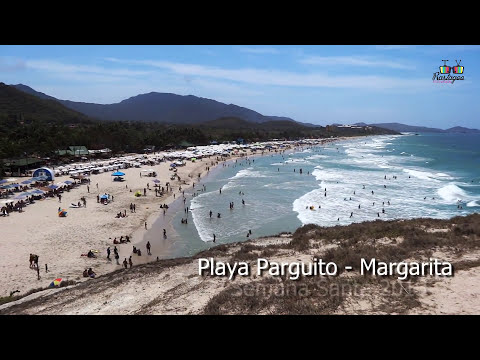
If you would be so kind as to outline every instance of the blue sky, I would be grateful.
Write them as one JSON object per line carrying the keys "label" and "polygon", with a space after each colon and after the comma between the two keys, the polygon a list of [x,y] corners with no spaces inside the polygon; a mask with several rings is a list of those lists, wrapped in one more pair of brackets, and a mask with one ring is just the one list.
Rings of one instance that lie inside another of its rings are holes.
{"label": "blue sky", "polygon": [[[287,116],[299,121],[318,124],[368,122],[366,123],[393,122],[445,128],[457,125],[479,128],[480,110],[480,47],[471,45],[443,45],[421,46],[396,45],[342,46],[263,45],[115,46],[12,46],[0,45],[0,81],[9,84],[21,83],[60,99],[107,104],[114,103],[139,94],[155,91],[198,96],[247,107],[266,115]],[[458,59],[465,68],[465,80],[449,84],[433,83],[432,76],[443,63],[441,59],[447,59],[453,67]]]}

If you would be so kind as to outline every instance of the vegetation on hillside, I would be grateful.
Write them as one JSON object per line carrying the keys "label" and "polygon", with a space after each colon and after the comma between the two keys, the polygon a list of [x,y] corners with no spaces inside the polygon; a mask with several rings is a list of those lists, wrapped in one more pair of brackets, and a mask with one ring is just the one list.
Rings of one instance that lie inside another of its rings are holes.
{"label": "vegetation on hillside", "polygon": [[70,146],[85,146],[89,149],[109,148],[113,151],[141,152],[146,146],[153,145],[158,149],[175,147],[184,142],[196,145],[206,145],[214,140],[218,142],[235,141],[240,137],[248,142],[269,140],[274,138],[291,140],[305,138],[314,138],[392,133],[389,129],[371,128],[367,131],[363,129],[351,129],[332,127],[309,127],[287,120],[270,121],[262,123],[253,123],[237,118],[222,118],[195,125],[157,123],[153,122],[119,121],[103,121],[95,120],[65,107],[55,100],[41,99],[0,82],[0,159],[29,156],[53,156],[55,151]]}

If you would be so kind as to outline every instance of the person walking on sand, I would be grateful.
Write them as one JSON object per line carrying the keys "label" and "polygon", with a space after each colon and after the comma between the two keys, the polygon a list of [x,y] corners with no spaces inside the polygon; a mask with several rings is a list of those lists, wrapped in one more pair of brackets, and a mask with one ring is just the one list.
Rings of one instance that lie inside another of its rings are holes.
{"label": "person walking on sand", "polygon": [[132,259],[132,256],[130,256],[129,259],[129,265],[131,269],[133,265]]}
{"label": "person walking on sand", "polygon": [[123,262],[123,266],[125,267],[126,270],[128,267],[128,263],[126,257]]}
{"label": "person walking on sand", "polygon": [[119,256],[118,252],[116,253],[115,254],[116,264],[119,265],[120,265],[119,260]]}
{"label": "person walking on sand", "polygon": [[211,219],[212,217],[213,212],[211,210],[210,209],[209,216]]}
{"label": "person walking on sand", "polygon": [[89,194],[89,186],[87,184],[87,191]]}
{"label": "person walking on sand", "polygon": [[107,259],[110,260],[110,257],[111,251],[109,246],[107,249]]}
{"label": "person walking on sand", "polygon": [[151,255],[151,246],[149,240],[146,245],[147,250],[147,254],[150,255]]}
{"label": "person walking on sand", "polygon": [[144,226],[145,224],[145,231],[147,228],[147,223],[146,220]]}
{"label": "person walking on sand", "polygon": [[216,236],[217,235],[213,234],[213,241],[215,244],[216,240]]}
{"label": "person walking on sand", "polygon": [[166,240],[167,237],[166,230],[164,227],[163,232],[163,236]]}

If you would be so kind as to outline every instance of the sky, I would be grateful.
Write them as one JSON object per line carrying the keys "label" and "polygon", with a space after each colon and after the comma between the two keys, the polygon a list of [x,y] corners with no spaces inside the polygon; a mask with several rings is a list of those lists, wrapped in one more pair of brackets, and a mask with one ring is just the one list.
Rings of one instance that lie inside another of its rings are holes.
{"label": "sky", "polygon": [[[116,103],[138,94],[160,92],[197,96],[246,107],[265,115],[286,116],[298,121],[323,125],[335,123],[350,124],[358,122],[372,123],[393,122],[441,128],[456,126],[480,128],[480,45],[341,45],[164,45],[160,46],[130,45],[61,45],[53,46],[41,45],[29,46],[0,45],[0,82],[8,84],[23,84],[60,99],[105,104]],[[432,78],[444,61],[448,60],[447,65],[454,66],[458,63],[464,66],[464,81],[457,80],[452,84],[434,83]]]}

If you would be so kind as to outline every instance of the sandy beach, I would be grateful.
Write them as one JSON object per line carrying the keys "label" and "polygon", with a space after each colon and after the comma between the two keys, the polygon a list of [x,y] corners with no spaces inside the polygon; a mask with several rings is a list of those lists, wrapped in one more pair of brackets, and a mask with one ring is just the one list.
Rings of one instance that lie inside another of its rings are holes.
{"label": "sandy beach", "polygon": [[[187,161],[185,166],[179,167],[177,173],[182,181],[170,180],[169,162],[163,162],[158,165],[135,168],[121,169],[125,174],[125,182],[114,182],[110,172],[91,176],[90,192],[87,191],[87,185],[81,185],[68,192],[63,192],[60,204],[57,198],[48,198],[27,206],[22,213],[13,213],[1,219],[0,256],[0,269],[4,275],[0,280],[0,296],[8,296],[11,291],[18,290],[22,293],[34,288],[46,287],[56,278],[78,281],[85,280],[82,276],[84,269],[91,267],[98,276],[120,268],[113,259],[113,238],[128,235],[132,243],[116,245],[119,250],[120,262],[132,255],[132,246],[141,242],[146,231],[144,224],[146,220],[148,230],[158,216],[163,214],[160,204],[171,204],[177,198],[182,196],[178,189],[188,190],[193,182],[199,183],[198,174],[203,178],[207,173],[206,167],[215,168],[210,164],[217,158],[213,156],[195,161]],[[142,247],[142,256],[133,255],[133,265],[168,256],[168,249],[170,245],[168,240],[160,242],[163,246],[152,245],[152,255],[147,255],[146,249]],[[149,168],[155,169],[161,187],[170,182],[174,191],[159,197],[155,196],[153,177],[140,176],[140,170]],[[29,253],[39,254],[40,275],[41,279],[37,280],[37,272],[29,267]],[[105,206],[97,202],[97,196],[105,193],[112,195],[114,201]],[[82,196],[86,198],[87,206],[80,208],[69,208],[70,203],[77,203]],[[58,206],[63,208],[69,212],[65,218],[57,217]],[[84,256],[90,249],[98,251],[98,258],[88,258]],[[138,190],[142,192],[149,185],[146,196],[135,197],[134,193]],[[55,183],[72,179],[67,176],[55,177]],[[112,261],[106,260],[106,250],[110,245]],[[115,218],[115,214],[126,211],[126,218]],[[129,212],[130,203],[135,203],[136,213]],[[45,264],[48,264],[48,273],[45,272]],[[233,156],[228,159],[237,158]]]}
{"label": "sandy beach", "polygon": [[[84,184],[62,194],[61,204],[57,198],[48,198],[27,206],[22,213],[15,212],[0,219],[1,228],[0,247],[0,269],[5,275],[0,280],[0,296],[8,296],[12,291],[19,290],[19,296],[32,289],[47,287],[55,278],[80,282],[89,279],[82,276],[84,270],[91,267],[98,277],[121,268],[123,260],[132,256],[133,266],[159,259],[171,258],[176,245],[167,236],[173,229],[171,222],[175,208],[167,210],[164,223],[167,230],[166,240],[158,229],[151,230],[152,226],[163,214],[160,204],[170,205],[181,197],[180,186],[186,197],[191,197],[192,182],[199,185],[209,172],[206,168],[221,170],[222,163],[244,157],[262,156],[262,152],[253,153],[249,148],[245,153],[231,156],[215,165],[217,157],[199,159],[195,162],[186,161],[186,166],[178,167],[177,173],[182,181],[171,180],[170,160],[153,166],[147,165],[137,168],[120,169],[125,173],[124,182],[115,182],[110,171],[91,176],[90,193]],[[155,169],[161,188],[169,182],[174,191],[159,197],[155,196],[154,177],[140,176],[140,171],[146,169]],[[29,267],[29,257],[31,253],[39,255],[40,279],[37,278],[37,271]],[[97,204],[97,196],[105,193],[112,195],[114,200],[107,205]],[[112,239],[128,235],[131,243],[114,245]],[[79,202],[81,197],[86,197],[87,207],[69,208],[69,204]],[[63,218],[58,217],[57,211],[60,206],[69,213]],[[72,180],[69,176],[55,177],[55,183]],[[115,261],[113,251],[115,245],[119,251],[119,266]],[[132,246],[136,246],[142,250],[142,255],[138,256],[132,253]],[[345,138],[322,139],[323,144],[346,139]],[[92,249],[98,258],[89,258],[83,255]],[[115,218],[116,213],[127,211],[126,218]],[[151,244],[151,255],[148,256],[145,245],[148,240]],[[136,210],[133,214],[129,208],[131,203],[136,204]],[[111,260],[106,259],[108,246],[111,250]],[[140,197],[133,196],[137,190],[142,193]],[[147,196],[143,195],[148,183]],[[296,149],[286,149],[286,153]],[[264,155],[270,154],[270,151],[265,151]],[[44,268],[48,264],[48,273]]]}

